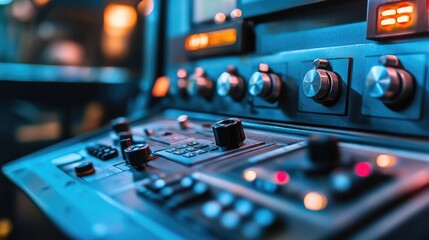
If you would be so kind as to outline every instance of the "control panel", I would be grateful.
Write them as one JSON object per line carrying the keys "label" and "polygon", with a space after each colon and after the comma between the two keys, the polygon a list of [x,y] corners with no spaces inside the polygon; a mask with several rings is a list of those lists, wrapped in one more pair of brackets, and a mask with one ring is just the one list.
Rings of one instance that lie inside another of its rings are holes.
{"label": "control panel", "polygon": [[[427,202],[429,191],[428,154],[409,153],[392,149],[349,143],[340,140],[343,136],[327,135],[309,131],[304,134],[291,133],[286,127],[283,134],[279,134],[280,127],[254,123],[249,120],[191,113],[176,116],[183,111],[170,110],[131,124],[123,117],[112,121],[112,130],[106,130],[88,138],[77,139],[61,148],[25,158],[5,167],[4,171],[38,203],[44,205],[44,210],[68,236],[75,238],[116,238],[146,236],[156,239],[187,238],[232,239],[289,238],[305,237],[313,239],[357,237],[363,231],[370,231],[369,238],[399,236],[406,233],[408,221],[419,220],[418,216],[395,223],[395,230],[372,229],[378,224],[385,224],[390,214],[400,214],[410,202],[404,199],[416,199]],[[427,204],[415,211],[428,212]]]}

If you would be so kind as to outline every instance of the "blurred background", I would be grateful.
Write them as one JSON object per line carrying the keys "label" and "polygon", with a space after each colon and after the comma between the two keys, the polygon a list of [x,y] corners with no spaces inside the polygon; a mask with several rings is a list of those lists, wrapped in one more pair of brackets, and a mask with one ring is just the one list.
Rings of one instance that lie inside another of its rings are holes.
{"label": "blurred background", "polygon": [[[145,36],[144,25],[144,18],[151,10],[152,1],[145,0],[0,0],[0,165],[65,139],[94,130],[108,123],[110,119],[138,109],[138,97],[141,90],[142,74],[142,42]],[[22,239],[35,236],[51,238],[64,238],[21,192],[19,192],[1,174],[0,179],[0,239]]]}

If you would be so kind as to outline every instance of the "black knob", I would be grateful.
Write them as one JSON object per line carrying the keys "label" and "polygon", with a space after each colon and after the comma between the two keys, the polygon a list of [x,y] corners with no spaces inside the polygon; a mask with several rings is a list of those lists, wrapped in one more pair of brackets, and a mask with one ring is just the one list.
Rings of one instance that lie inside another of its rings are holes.
{"label": "black knob", "polygon": [[123,117],[119,117],[113,120],[112,119],[111,125],[112,129],[117,133],[130,131],[130,125],[127,119],[128,118]]}
{"label": "black knob", "polygon": [[93,166],[92,162],[91,162],[85,161],[87,162],[83,162],[75,167],[74,170],[75,168],[76,175],[80,177],[89,175],[94,173],[95,172],[95,168]]}
{"label": "black knob", "polygon": [[333,169],[339,165],[340,155],[337,138],[332,136],[322,135],[314,135],[310,137],[308,143],[308,149],[307,153],[309,162],[309,170],[320,171],[328,171]]}
{"label": "black knob", "polygon": [[125,155],[124,150],[132,145],[132,140],[131,138],[128,138],[120,140],[120,144],[122,155],[124,160],[126,160],[126,156]]}
{"label": "black knob", "polygon": [[240,146],[246,138],[242,125],[241,120],[237,118],[226,118],[215,123],[212,127],[213,134],[215,139],[216,145],[225,150],[234,149],[240,147]]}
{"label": "black knob", "polygon": [[137,166],[147,163],[150,159],[151,150],[147,144],[137,144],[129,147],[124,150],[125,155],[127,161],[130,165]]}

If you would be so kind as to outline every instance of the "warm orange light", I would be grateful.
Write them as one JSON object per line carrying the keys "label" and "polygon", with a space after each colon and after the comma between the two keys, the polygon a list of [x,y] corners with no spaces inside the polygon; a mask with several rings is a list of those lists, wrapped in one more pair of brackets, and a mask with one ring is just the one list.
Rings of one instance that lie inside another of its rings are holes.
{"label": "warm orange light", "polygon": [[412,7],[414,6],[404,6],[406,7],[401,7],[397,9],[397,13],[400,14],[409,13],[413,13],[414,8]]}
{"label": "warm orange light", "polygon": [[189,51],[193,51],[207,48],[216,47],[235,44],[237,39],[237,34],[236,29],[227,29],[210,32],[205,33],[201,33],[189,35],[186,39],[185,44],[185,49]]}
{"label": "warm orange light", "polygon": [[304,198],[304,206],[308,209],[313,211],[317,211],[322,210],[327,207],[328,202],[327,197],[323,195],[315,192],[309,192],[311,193],[307,193]]}
{"label": "warm orange light", "polygon": [[410,16],[406,15],[405,15],[398,17],[396,21],[399,23],[406,23],[410,21]]}
{"label": "warm orange light", "polygon": [[49,0],[33,0],[34,3],[38,6],[43,6],[49,3],[51,1]]}
{"label": "warm orange light", "polygon": [[121,36],[125,35],[131,31],[136,24],[137,20],[137,14],[136,9],[129,5],[119,4],[109,4],[104,10],[104,30],[108,35],[117,36]]}
{"label": "warm orange light", "polygon": [[394,166],[395,164],[396,166],[396,157],[392,155],[384,154],[380,154],[382,155],[378,155],[376,159],[376,163],[379,168],[389,168]]}
{"label": "warm orange light", "polygon": [[387,16],[396,15],[396,10],[394,9],[388,9],[381,12],[382,17],[383,16]]}
{"label": "warm orange light", "polygon": [[387,33],[408,31],[412,31],[416,25],[418,17],[416,11],[414,11],[415,7],[413,2],[405,1],[397,1],[397,2],[385,4],[380,6],[378,10],[378,24],[377,33]]}
{"label": "warm orange light", "polygon": [[13,225],[12,227],[12,223],[9,219],[3,218],[5,219],[0,219],[0,239],[7,239],[9,235],[12,231]]}
{"label": "warm orange light", "polygon": [[162,76],[157,78],[154,85],[152,89],[152,95],[155,97],[164,97],[167,95],[170,85],[170,80],[169,78],[165,76]]}
{"label": "warm orange light", "polygon": [[396,22],[395,18],[390,18],[386,19],[383,19],[380,24],[383,26],[392,25],[396,23]]}
{"label": "warm orange light", "polygon": [[153,0],[142,0],[137,6],[138,12],[145,16],[149,16],[152,13],[154,8],[154,4]]}
{"label": "warm orange light", "polygon": [[247,181],[251,182],[255,180],[257,178],[257,174],[255,170],[249,169],[247,170],[245,170],[243,174],[243,178]]}

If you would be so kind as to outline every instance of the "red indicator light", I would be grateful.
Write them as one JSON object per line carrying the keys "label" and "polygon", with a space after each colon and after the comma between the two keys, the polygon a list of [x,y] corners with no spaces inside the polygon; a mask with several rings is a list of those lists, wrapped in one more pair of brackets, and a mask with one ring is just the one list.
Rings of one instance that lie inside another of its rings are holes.
{"label": "red indicator light", "polygon": [[284,171],[276,171],[274,175],[274,179],[277,184],[282,185],[287,184],[289,181],[290,177],[288,173]]}
{"label": "red indicator light", "polygon": [[372,172],[372,167],[369,163],[365,162],[360,162],[356,164],[354,170],[355,174],[361,177],[365,177],[369,176]]}

